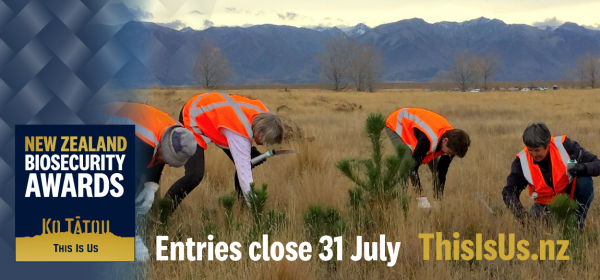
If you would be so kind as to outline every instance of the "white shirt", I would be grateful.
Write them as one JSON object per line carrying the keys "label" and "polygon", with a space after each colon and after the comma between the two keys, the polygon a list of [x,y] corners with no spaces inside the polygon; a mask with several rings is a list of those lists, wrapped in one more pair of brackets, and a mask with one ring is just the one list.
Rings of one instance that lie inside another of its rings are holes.
{"label": "white shirt", "polygon": [[251,164],[251,152],[252,142],[245,137],[226,128],[220,128],[221,133],[226,137],[229,147],[236,169],[241,189],[246,199],[250,189],[250,183],[253,183]]}

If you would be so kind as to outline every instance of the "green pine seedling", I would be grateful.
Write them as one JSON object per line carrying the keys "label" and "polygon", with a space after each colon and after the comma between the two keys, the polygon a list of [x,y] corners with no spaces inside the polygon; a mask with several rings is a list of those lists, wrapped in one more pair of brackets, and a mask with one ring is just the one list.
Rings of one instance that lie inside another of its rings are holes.
{"label": "green pine seedling", "polygon": [[257,224],[259,224],[261,220],[266,202],[268,198],[267,189],[267,185],[268,184],[264,183],[261,190],[257,190],[254,183],[251,183],[251,189],[247,196],[250,206],[254,221]]}
{"label": "green pine seedling", "polygon": [[263,184],[260,190],[256,189],[254,183],[251,183],[251,189],[247,196],[248,203],[250,204],[250,208],[253,219],[253,223],[249,230],[246,243],[257,240],[258,237],[263,234],[274,234],[286,225],[287,219],[287,214],[282,211],[277,211],[271,208],[265,215],[264,211],[268,197],[267,188],[267,184]]}
{"label": "green pine seedling", "polygon": [[160,218],[161,223],[166,226],[167,222],[172,210],[171,210],[173,202],[170,198],[166,197],[164,198],[159,200]]}
{"label": "green pine seedling", "polygon": [[334,237],[343,235],[346,231],[346,223],[343,219],[340,212],[333,207],[328,207],[325,209],[319,204],[311,204],[303,215],[304,222],[307,238],[314,243],[318,242],[321,236],[328,235]]}
{"label": "green pine seedling", "polygon": [[410,204],[410,202],[412,199],[412,197],[405,193],[404,193],[400,196],[400,200],[403,211],[406,220],[408,212]]}
{"label": "green pine seedling", "polygon": [[227,195],[221,196],[219,199],[221,203],[221,204],[225,209],[226,230],[230,233],[233,216],[233,207],[235,203],[236,199],[235,195],[229,194]]}
{"label": "green pine seedling", "polygon": [[568,249],[568,255],[570,255],[573,262],[577,263],[581,263],[584,258],[585,241],[581,231],[579,229],[576,211],[578,207],[578,202],[570,200],[570,196],[567,194],[559,194],[553,202],[549,204],[549,208],[554,217],[559,230],[559,237],[556,239],[571,240]]}
{"label": "green pine seedling", "polygon": [[372,216],[369,212],[373,204],[379,202],[389,202],[401,195],[400,201],[402,208],[406,215],[411,197],[405,196],[408,185],[409,175],[415,164],[411,157],[404,157],[409,152],[407,145],[398,145],[394,150],[394,154],[384,158],[383,152],[383,141],[382,132],[386,125],[384,116],[380,113],[372,113],[367,118],[364,129],[369,141],[371,148],[371,157],[367,159],[343,159],[337,163],[338,169],[347,177],[359,187],[349,190],[349,204],[354,212],[354,217],[364,217],[359,224],[370,221]]}
{"label": "green pine seedling", "polygon": [[567,237],[573,236],[574,232],[578,231],[577,218],[575,212],[579,204],[575,201],[570,200],[569,195],[565,194],[559,194],[553,202],[549,204],[549,209],[554,215],[564,237],[569,238]]}
{"label": "green pine seedling", "polygon": [[208,235],[213,235],[214,238],[213,241],[219,240],[219,231],[218,227],[215,223],[211,222],[205,224],[203,231],[205,237],[208,237]]}

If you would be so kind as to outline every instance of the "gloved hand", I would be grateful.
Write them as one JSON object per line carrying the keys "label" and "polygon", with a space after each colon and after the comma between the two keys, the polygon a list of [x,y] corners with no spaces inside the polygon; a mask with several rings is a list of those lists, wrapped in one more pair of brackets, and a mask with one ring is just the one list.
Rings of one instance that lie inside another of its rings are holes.
{"label": "gloved hand", "polygon": [[[262,155],[262,151],[261,153],[255,146],[252,146],[251,151],[251,158],[254,158],[259,156]],[[268,160],[265,158],[260,161],[256,163],[251,165],[251,168],[253,168],[262,164]]]}
{"label": "gloved hand", "polygon": [[580,176],[584,176],[586,174],[587,170],[586,166],[584,164],[580,163],[567,163],[567,169],[568,173],[574,177]]}
{"label": "gloved hand", "polygon": [[142,261],[144,262],[149,260],[150,259],[150,255],[148,250],[139,236],[135,236],[135,260],[138,261]]}
{"label": "gloved hand", "polygon": [[251,168],[253,168],[262,164],[265,162],[266,162],[267,158],[265,158],[261,160],[256,163],[251,165]]}
{"label": "gloved hand", "polygon": [[425,196],[421,196],[416,198],[418,204],[418,208],[422,208],[426,209],[431,208],[431,205],[428,200]]}
{"label": "gloved hand", "polygon": [[246,192],[248,193],[243,194],[243,198],[247,206],[248,206],[251,210],[252,206],[250,202],[250,198],[249,196],[251,195],[250,192]]}
{"label": "gloved hand", "polygon": [[136,198],[135,200],[136,208],[136,214],[146,214],[150,209],[154,200],[155,194],[159,187],[159,185],[153,182],[147,182],[144,184],[144,188]]}

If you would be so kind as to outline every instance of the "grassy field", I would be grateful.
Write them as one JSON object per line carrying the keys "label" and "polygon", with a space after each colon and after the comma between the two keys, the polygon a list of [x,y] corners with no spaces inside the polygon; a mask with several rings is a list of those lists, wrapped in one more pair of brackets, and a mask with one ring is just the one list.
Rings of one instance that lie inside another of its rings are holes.
{"label": "grassy field", "polygon": [[[521,134],[529,122],[544,121],[555,135],[566,134],[592,153],[600,154],[600,90],[585,90],[534,92],[455,93],[388,90],[375,93],[335,92],[316,90],[233,90],[225,92],[262,100],[269,109],[291,119],[302,128],[304,139],[285,144],[280,147],[300,150],[300,154],[275,157],[253,170],[255,183],[269,183],[267,207],[287,212],[289,225],[270,237],[270,241],[299,242],[306,240],[301,214],[313,203],[337,207],[347,221],[351,221],[347,191],[355,185],[336,168],[336,163],[343,158],[369,158],[369,148],[363,128],[366,117],[370,112],[380,112],[386,115],[401,107],[423,107],[439,113],[446,117],[455,128],[460,128],[470,133],[472,145],[465,158],[455,160],[450,167],[444,199],[428,212],[416,207],[414,190],[409,189],[413,199],[406,219],[398,203],[390,203],[382,216],[385,222],[380,224],[374,234],[351,231],[345,236],[344,260],[334,269],[319,260],[315,253],[310,261],[252,262],[243,246],[243,257],[239,262],[227,261],[152,261],[147,275],[153,279],[490,279],[597,279],[600,274],[600,253],[598,241],[600,208],[595,200],[588,217],[582,261],[503,261],[499,258],[493,261],[449,261],[423,260],[423,245],[417,234],[443,232],[446,239],[453,240],[451,233],[458,232],[463,237],[474,240],[474,233],[482,233],[484,240],[497,239],[499,233],[514,233],[517,240],[526,239],[532,244],[529,249],[533,253],[540,239],[555,239],[557,232],[548,228],[533,232],[523,229],[504,206],[501,193],[513,159],[523,146]],[[233,219],[238,229],[226,232],[224,212],[218,198],[233,191],[234,166],[221,150],[212,145],[206,152],[206,173],[203,181],[186,199],[172,217],[168,229],[157,227],[149,236],[168,234],[171,242],[192,237],[195,242],[206,241],[206,235],[216,224],[221,242],[244,241],[251,215],[236,205]],[[365,234],[365,241],[378,241],[379,234],[386,234],[387,241],[402,241],[398,264],[390,268],[383,262],[350,261],[350,257],[355,251],[355,235]],[[143,101],[162,109],[176,118],[184,102],[197,92],[149,89],[140,91]],[[161,180],[160,196],[183,174],[184,170],[166,167]],[[432,201],[433,193],[428,168],[422,167],[421,172],[425,193]],[[527,208],[533,203],[524,190],[521,200]],[[477,197],[478,193],[496,214],[492,215]],[[387,136],[384,140],[386,154],[393,152]],[[150,252],[155,252],[155,240],[147,240]],[[358,106],[350,111],[352,103]],[[268,148],[258,147],[263,152]]]}

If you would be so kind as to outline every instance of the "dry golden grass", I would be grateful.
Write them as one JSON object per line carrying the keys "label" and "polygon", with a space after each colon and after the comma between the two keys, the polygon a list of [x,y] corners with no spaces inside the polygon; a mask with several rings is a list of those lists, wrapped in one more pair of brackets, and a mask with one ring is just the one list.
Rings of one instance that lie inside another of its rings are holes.
{"label": "dry golden grass", "polygon": [[[269,239],[284,242],[306,240],[303,229],[302,212],[312,203],[334,206],[349,220],[347,190],[354,185],[338,171],[335,165],[342,158],[369,156],[369,150],[363,130],[364,121],[370,112],[380,112],[386,115],[401,107],[423,107],[444,115],[454,127],[466,130],[471,135],[472,145],[466,157],[453,162],[449,172],[444,199],[430,212],[420,211],[413,200],[406,220],[398,206],[392,206],[384,216],[389,223],[377,231],[386,235],[388,241],[402,241],[398,264],[389,269],[384,262],[352,262],[349,257],[355,252],[355,233],[344,239],[351,245],[344,250],[344,259],[335,270],[328,269],[315,253],[310,261],[253,262],[249,260],[247,250],[242,250],[243,258],[239,261],[168,261],[151,263],[149,274],[153,279],[438,279],[598,279],[600,272],[600,251],[596,239],[599,227],[600,209],[595,200],[587,220],[585,258],[582,264],[556,261],[493,261],[424,261],[420,233],[444,232],[446,238],[452,240],[450,233],[456,232],[473,240],[474,233],[482,233],[484,240],[497,238],[499,233],[516,233],[516,240],[527,239],[533,244],[528,248],[534,253],[538,239],[553,239],[555,235],[544,230],[537,233],[525,231],[505,208],[501,194],[515,154],[523,147],[520,134],[530,122],[544,121],[555,135],[566,134],[594,153],[600,155],[600,90],[582,90],[536,92],[456,93],[388,90],[376,93],[334,92],[319,90],[232,90],[228,92],[262,100],[271,111],[285,104],[290,109],[280,112],[301,126],[306,137],[314,137],[314,141],[286,144],[281,147],[301,150],[301,154],[275,157],[254,170],[254,182],[270,184],[268,207],[287,212],[290,225]],[[240,232],[225,233],[224,214],[217,198],[233,191],[233,165],[221,150],[211,145],[206,153],[206,173],[203,181],[186,199],[172,217],[168,231],[171,241],[192,238],[197,242],[206,241],[203,228],[207,222],[216,223],[220,230],[219,239],[226,242],[243,241],[245,234]],[[148,103],[164,110],[176,118],[184,102],[196,92],[181,89],[165,95],[168,90],[147,89],[139,92]],[[161,196],[183,173],[183,169],[166,168],[161,181]],[[343,101],[362,105],[362,109],[347,112],[333,110],[335,104]],[[426,168],[421,168],[425,192],[431,201],[432,188]],[[234,213],[236,223],[250,223],[249,215],[236,207]],[[477,193],[500,214],[493,217],[476,197]],[[527,208],[532,203],[524,190],[521,200]],[[386,153],[391,153],[391,143],[385,138]],[[155,252],[155,241],[151,240],[148,245],[150,251]],[[160,232],[152,232],[152,238]]]}

